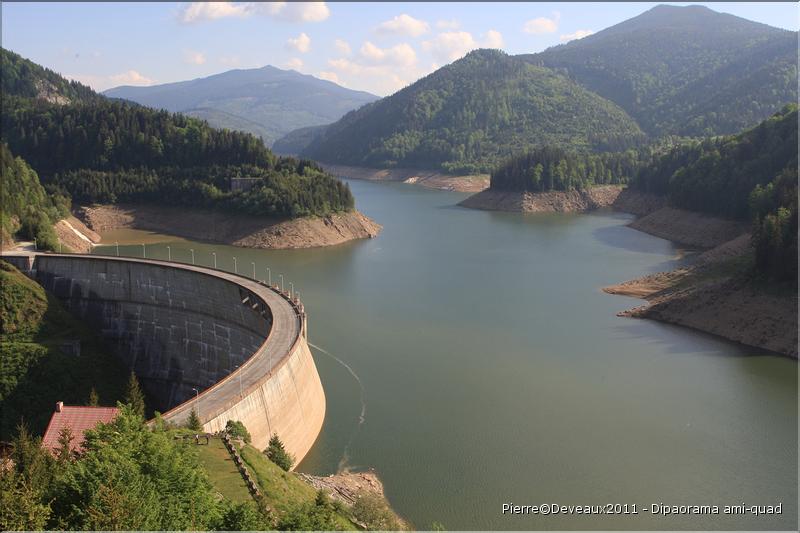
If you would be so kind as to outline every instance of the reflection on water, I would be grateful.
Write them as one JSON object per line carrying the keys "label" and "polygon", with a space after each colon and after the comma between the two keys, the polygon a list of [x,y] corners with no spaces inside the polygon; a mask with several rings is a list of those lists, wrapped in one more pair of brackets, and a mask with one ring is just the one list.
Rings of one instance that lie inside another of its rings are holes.
{"label": "reflection on water", "polygon": [[[212,265],[214,252],[220,268],[246,273],[294,283],[308,309],[310,341],[336,355],[361,378],[367,418],[358,430],[362,393],[348,370],[324,354],[314,353],[329,403],[325,427],[300,470],[323,474],[337,470],[347,447],[350,467],[374,467],[385,482],[388,496],[399,512],[421,529],[438,520],[449,529],[793,528],[797,518],[797,363],[674,326],[614,316],[618,311],[641,304],[641,300],[605,294],[598,288],[673,266],[679,251],[671,243],[624,227],[628,217],[610,212],[587,215],[492,213],[453,207],[465,195],[400,185],[352,181],[359,208],[385,227],[379,238],[323,249],[267,251],[206,244],[148,235],[147,257],[167,258],[167,245],[174,260],[189,261],[192,248],[199,264]],[[580,516],[503,516],[501,504],[595,504],[608,503],[723,504],[783,504],[783,515],[766,517],[628,515]],[[112,237],[121,243],[142,241],[140,232],[118,232]],[[141,256],[141,246],[120,244],[121,253]],[[114,246],[97,250],[114,254]]]}

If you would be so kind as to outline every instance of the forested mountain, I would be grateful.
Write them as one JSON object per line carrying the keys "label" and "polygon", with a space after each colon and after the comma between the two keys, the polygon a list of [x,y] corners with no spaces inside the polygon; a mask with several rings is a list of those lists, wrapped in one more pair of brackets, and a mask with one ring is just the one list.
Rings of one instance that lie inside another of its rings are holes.
{"label": "forested mountain", "polygon": [[68,198],[58,195],[49,195],[40,183],[37,173],[22,159],[13,155],[5,143],[0,143],[0,236],[4,244],[9,244],[14,236],[31,240],[36,239],[37,245],[41,248],[54,250],[57,246],[57,240],[52,224],[69,213],[70,202]]}
{"label": "forested mountain", "polygon": [[710,139],[678,147],[641,169],[631,184],[631,188],[668,196],[671,203],[684,208],[734,218],[751,218],[757,265],[760,271],[773,278],[795,280],[797,275],[798,157],[798,107],[793,103],[755,127],[737,135]]}
{"label": "forested mountain", "polygon": [[615,102],[633,116],[647,133],[653,136],[668,134],[695,136],[735,133],[756,124],[778,110],[787,102],[797,100],[798,34],[697,6],[684,7],[660,5],[638,16],[584,38],[554,47],[537,54],[519,56],[535,64],[558,69],[591,90]]}
{"label": "forested mountain", "polygon": [[649,148],[632,149],[624,152],[576,153],[557,146],[539,146],[510,159],[491,172],[491,190],[538,192],[552,190],[579,190],[593,185],[626,183],[635,175],[650,152]]}
{"label": "forested mountain", "polygon": [[477,50],[390,96],[351,112],[330,126],[303,151],[302,155],[326,162],[368,166],[440,169],[452,172],[487,171],[510,155],[531,145],[542,144],[559,144],[587,150],[623,149],[639,142],[643,136],[637,125],[619,107],[549,69],[534,66],[496,50]]}
{"label": "forested mountain", "polygon": [[318,126],[311,126],[294,130],[281,137],[274,142],[272,146],[273,151],[278,154],[293,155],[298,155],[307,147],[318,138],[323,135],[328,126],[327,124]]}
{"label": "forested mountain", "polygon": [[792,104],[756,126],[737,135],[718,137],[681,145],[642,168],[631,183],[632,188],[658,194],[668,195],[671,203],[682,208],[707,212],[731,218],[746,218],[748,214],[748,197],[757,185],[765,186],[786,168],[798,168],[798,121],[797,104]]}
{"label": "forested mountain", "polygon": [[261,137],[268,146],[276,139],[295,129],[334,122],[346,113],[378,98],[370,93],[347,89],[334,83],[290,70],[283,70],[270,66],[256,69],[238,69],[203,78],[180,82],[144,87],[123,86],[104,91],[105,96],[130,100],[153,108],[182,113],[206,120],[211,126],[245,131]]}
{"label": "forested mountain", "polygon": [[0,79],[0,88],[4,97],[10,95],[15,95],[27,98],[35,98],[60,104],[95,101],[101,99],[92,89],[75,81],[68,80],[54,72],[28,60],[13,52],[0,47],[2,69]]}
{"label": "forested mountain", "polygon": [[[277,157],[268,150],[260,139],[248,133],[214,129],[204,121],[123,101],[110,100],[90,92],[79,102],[66,104],[32,95],[26,88],[40,86],[42,73],[54,78],[50,83],[57,87],[73,87],[68,82],[24,59],[19,59],[16,82],[4,96],[2,115],[2,137],[15,154],[24,158],[38,173],[44,183],[56,191],[61,191],[80,201],[146,201],[225,208],[257,214],[287,217],[324,214],[353,208],[353,199],[347,187],[311,162]],[[229,192],[229,179],[236,176],[259,177],[264,179],[257,187],[245,192]],[[4,57],[13,55],[4,50]]]}

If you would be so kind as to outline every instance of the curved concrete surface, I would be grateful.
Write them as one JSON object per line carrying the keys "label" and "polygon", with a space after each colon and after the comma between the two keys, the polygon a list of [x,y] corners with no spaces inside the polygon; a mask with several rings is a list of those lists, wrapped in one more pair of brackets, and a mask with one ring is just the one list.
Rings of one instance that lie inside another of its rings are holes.
{"label": "curved concrete surface", "polygon": [[301,303],[256,280],[204,267],[154,260],[105,256],[39,253],[6,255],[2,257],[27,272],[89,323],[97,327],[122,359],[134,370],[148,393],[160,403],[164,419],[181,425],[195,408],[207,432],[222,430],[228,420],[241,420],[249,430],[256,448],[264,449],[272,433],[277,433],[299,463],[316,440],[325,416],[325,398],[319,376],[307,344],[306,319]]}

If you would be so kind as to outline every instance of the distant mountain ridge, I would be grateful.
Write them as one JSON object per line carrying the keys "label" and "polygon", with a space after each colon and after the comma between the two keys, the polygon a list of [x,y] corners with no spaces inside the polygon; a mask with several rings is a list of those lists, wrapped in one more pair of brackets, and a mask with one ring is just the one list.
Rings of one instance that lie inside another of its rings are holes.
{"label": "distant mountain ridge", "polygon": [[587,90],[565,76],[549,69],[532,65],[500,51],[483,49],[474,51],[392,95],[350,113],[321,132],[313,131],[305,137],[311,142],[300,154],[329,163],[362,166],[397,167],[437,169],[458,173],[486,172],[508,157],[532,144],[563,144],[587,150],[616,150],[636,145],[645,137],[634,121],[617,105]]}
{"label": "distant mountain ridge", "polygon": [[[683,7],[660,5],[628,20],[580,39],[533,54],[512,56],[480,50],[442,68],[393,95],[351,113],[330,126],[293,131],[274,143],[282,151],[344,165],[438,169],[454,173],[484,171],[511,156],[546,143],[574,150],[615,150],[638,144],[643,131],[651,142],[670,136],[694,137],[732,134],[755,125],[797,98],[798,34],[699,6]],[[604,113],[607,120],[606,142],[600,142],[604,129],[593,122]],[[523,74],[518,64],[526,63],[537,69]],[[525,98],[508,97],[527,85]],[[455,85],[445,80],[456,77]]]}
{"label": "distant mountain ridge", "polygon": [[635,17],[581,39],[550,48],[540,53],[520,56],[534,64],[560,70],[589,89],[615,102],[633,116],[644,130],[652,136],[671,134],[691,136],[731,134],[756,124],[782,108],[786,101],[797,101],[797,58],[798,34],[699,6],[679,6],[659,5]]}
{"label": "distant mountain ridge", "polygon": [[295,129],[334,122],[346,113],[379,98],[367,92],[350,90],[331,82],[293,71],[267,66],[256,69],[237,69],[206,77],[185,81],[144,87],[122,86],[104,91],[105,96],[130,100],[146,106],[182,113],[206,120],[213,126],[246,131],[261,137],[268,146],[276,139]]}

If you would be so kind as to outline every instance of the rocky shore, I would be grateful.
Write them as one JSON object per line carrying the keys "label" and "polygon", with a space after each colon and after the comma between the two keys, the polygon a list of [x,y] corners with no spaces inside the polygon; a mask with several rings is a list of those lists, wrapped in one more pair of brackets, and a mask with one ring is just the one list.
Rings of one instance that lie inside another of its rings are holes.
{"label": "rocky shore", "polygon": [[752,255],[750,235],[746,224],[664,206],[659,207],[649,198],[626,198],[627,203],[637,204],[633,208],[642,208],[648,202],[652,210],[631,223],[630,227],[674,241],[707,250],[701,253],[691,265],[668,272],[660,272],[604,288],[604,292],[644,299],[648,304],[618,313],[622,317],[646,318],[683,326],[709,333],[743,344],[798,358],[798,301],[796,288],[787,286],[767,286],[753,279],[748,272]]}
{"label": "rocky shore", "polygon": [[458,204],[462,206],[475,209],[530,213],[537,212],[584,212],[606,207],[611,207],[622,191],[622,187],[614,185],[592,187],[584,190],[534,192],[528,192],[498,191],[487,189],[473,195]]}
{"label": "rocky shore", "polygon": [[388,181],[419,185],[430,189],[447,190],[463,192],[477,192],[486,189],[489,185],[489,174],[464,175],[456,176],[444,174],[436,171],[408,169],[379,169],[326,164],[322,164],[323,168],[328,172],[340,178],[347,178],[374,181]]}
{"label": "rocky shore", "polygon": [[189,239],[255,248],[283,249],[306,248],[335,245],[357,239],[376,237],[383,227],[357,211],[333,214],[325,217],[304,217],[290,220],[237,214],[212,210],[144,205],[95,205],[77,208],[75,216],[93,232],[102,233],[112,230],[128,228],[144,230],[167,234]]}

